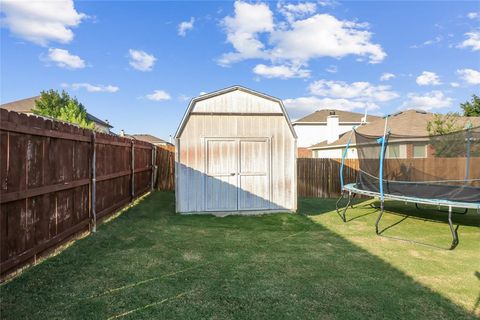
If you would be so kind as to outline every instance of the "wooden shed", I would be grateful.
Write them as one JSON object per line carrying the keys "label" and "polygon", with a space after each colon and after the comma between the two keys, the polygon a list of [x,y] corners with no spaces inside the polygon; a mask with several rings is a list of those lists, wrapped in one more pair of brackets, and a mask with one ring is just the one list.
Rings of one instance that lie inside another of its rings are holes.
{"label": "wooden shed", "polygon": [[296,211],[297,205],[296,174],[296,135],[281,100],[259,92],[239,86],[235,86],[207,94],[192,99],[175,135],[176,143],[176,211],[181,213],[196,212],[218,212],[227,213],[232,212],[244,214],[273,211]]}

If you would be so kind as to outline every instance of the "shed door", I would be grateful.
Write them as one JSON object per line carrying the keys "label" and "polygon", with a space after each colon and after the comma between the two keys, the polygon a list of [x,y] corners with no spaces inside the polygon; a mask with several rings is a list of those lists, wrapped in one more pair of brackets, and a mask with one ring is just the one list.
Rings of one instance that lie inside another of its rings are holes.
{"label": "shed door", "polygon": [[205,210],[210,211],[262,210],[269,209],[270,197],[270,155],[269,140],[264,138],[259,138],[237,139],[234,138],[230,139],[206,139],[206,169],[205,192]]}
{"label": "shed door", "polygon": [[268,139],[243,139],[239,141],[239,183],[238,206],[238,210],[257,210],[268,209],[270,206],[270,181],[269,177],[270,167],[270,153]]}
{"label": "shed door", "polygon": [[205,203],[207,211],[228,211],[237,210],[237,196],[238,198],[237,177],[238,147],[238,141],[235,139],[208,139],[206,142],[206,168],[207,174],[205,184]]}

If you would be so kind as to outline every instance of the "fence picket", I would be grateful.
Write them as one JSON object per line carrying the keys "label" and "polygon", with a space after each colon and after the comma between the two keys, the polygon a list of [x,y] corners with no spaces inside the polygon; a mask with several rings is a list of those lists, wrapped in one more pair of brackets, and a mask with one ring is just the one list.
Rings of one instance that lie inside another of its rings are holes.
{"label": "fence picket", "polygon": [[[338,197],[341,191],[339,170],[341,165],[341,159],[300,158],[297,161],[297,187],[298,197],[317,197],[321,198]],[[355,159],[346,159],[344,167],[344,175],[345,183],[350,183],[355,181],[358,168],[358,161]]]}
{"label": "fence picket", "polygon": [[[133,143],[130,139],[96,132],[94,141],[92,131],[81,129],[75,126],[34,116],[30,116],[0,109],[0,199],[0,280],[4,280],[5,276],[30,263],[35,262],[38,257],[60,246],[79,234],[90,231],[93,212],[96,212],[99,219],[103,219],[152,189],[153,177],[154,146],[149,143],[137,140]],[[159,167],[156,187],[163,190],[173,190],[173,152],[159,149],[166,156],[156,158],[155,164]],[[95,194],[91,194],[92,186],[92,164],[93,148],[96,154],[95,169],[96,185]]]}

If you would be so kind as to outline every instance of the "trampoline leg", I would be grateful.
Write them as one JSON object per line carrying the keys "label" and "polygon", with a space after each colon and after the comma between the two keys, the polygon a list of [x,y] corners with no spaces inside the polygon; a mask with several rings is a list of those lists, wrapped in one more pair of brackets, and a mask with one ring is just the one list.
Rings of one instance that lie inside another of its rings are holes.
{"label": "trampoline leg", "polygon": [[341,196],[337,201],[336,206],[336,210],[337,212],[340,216],[343,222],[346,222],[346,212],[350,204],[352,197],[351,191],[350,193],[349,191],[348,197],[348,201],[345,207],[341,210],[343,212],[340,212],[339,205],[340,201],[344,198],[344,192],[342,192]]}
{"label": "trampoline leg", "polygon": [[453,225],[452,220],[452,208],[453,207],[449,206],[448,215],[448,219],[449,225],[452,235],[453,240],[451,245],[450,250],[452,250],[459,244],[457,232]]}
{"label": "trampoline leg", "polygon": [[377,218],[375,226],[377,236],[378,235],[380,234],[379,231],[379,223],[381,219],[384,212],[384,204],[382,200],[381,205],[381,210],[378,217]]}
{"label": "trampoline leg", "polygon": [[[356,194],[355,192],[352,196],[352,200],[355,198]],[[354,204],[353,203],[349,206],[352,208],[354,208]]]}
{"label": "trampoline leg", "polygon": [[342,190],[340,198],[337,200],[336,205],[336,211],[340,216],[340,212],[339,205],[340,203],[344,197],[345,192],[343,191]]}

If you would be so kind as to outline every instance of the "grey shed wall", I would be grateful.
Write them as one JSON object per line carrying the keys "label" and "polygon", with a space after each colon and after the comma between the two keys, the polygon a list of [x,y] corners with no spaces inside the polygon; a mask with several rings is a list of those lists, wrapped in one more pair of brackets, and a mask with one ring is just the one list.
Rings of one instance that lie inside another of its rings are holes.
{"label": "grey shed wall", "polygon": [[280,100],[275,99],[241,87],[234,87],[196,98],[192,101],[176,136],[176,212],[228,211],[258,211],[281,210],[296,211],[297,200],[296,189],[296,138]]}

